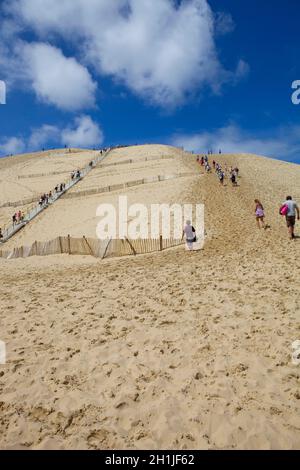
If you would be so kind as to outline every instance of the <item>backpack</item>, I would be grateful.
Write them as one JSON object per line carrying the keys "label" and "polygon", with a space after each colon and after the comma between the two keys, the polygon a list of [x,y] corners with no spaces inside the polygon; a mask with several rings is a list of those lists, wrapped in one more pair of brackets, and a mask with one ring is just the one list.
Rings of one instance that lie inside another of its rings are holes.
{"label": "backpack", "polygon": [[289,208],[286,204],[284,205],[280,208],[280,215],[285,216],[288,214]]}

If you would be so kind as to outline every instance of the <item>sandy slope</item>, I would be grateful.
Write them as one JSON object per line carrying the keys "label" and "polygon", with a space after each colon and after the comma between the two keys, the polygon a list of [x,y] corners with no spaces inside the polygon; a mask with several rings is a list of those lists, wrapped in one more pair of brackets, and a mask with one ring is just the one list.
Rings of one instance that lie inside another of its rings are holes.
{"label": "sandy slope", "polygon": [[42,153],[37,153],[4,158],[0,158],[0,226],[10,223],[12,215],[18,210],[25,212],[29,206],[26,204],[20,204],[16,207],[1,207],[7,203],[23,201],[30,199],[34,199],[38,201],[41,195],[54,189],[56,185],[68,180],[72,171],[77,169],[85,167],[98,152],[75,150],[73,148],[71,153],[65,149],[50,151]]}
{"label": "sandy slope", "polygon": [[[122,448],[281,449],[300,448],[299,387],[299,368],[291,363],[291,342],[300,338],[299,261],[300,240],[288,241],[284,224],[278,213],[278,206],[287,194],[299,191],[300,167],[258,157],[233,155],[220,158],[241,168],[239,188],[221,187],[213,174],[189,179],[184,191],[179,187],[176,195],[192,202],[205,201],[207,241],[203,252],[188,253],[180,248],[160,254],[100,262],[90,258],[64,256],[0,262],[1,272],[1,339],[7,342],[8,364],[0,369],[1,416],[0,425],[0,447],[5,448]],[[265,205],[271,230],[257,231],[253,215],[253,200],[257,196]],[[184,164],[197,174],[201,171],[192,158]],[[147,197],[158,198],[154,188]],[[174,185],[169,195],[175,198]],[[165,197],[169,189],[162,187]]]}
{"label": "sandy slope", "polygon": [[[100,219],[96,215],[98,204],[112,203],[118,208],[119,196],[127,194],[128,198],[128,205],[138,202],[147,206],[156,203],[169,203],[178,202],[179,195],[179,202],[190,202],[185,188],[195,181],[199,181],[200,177],[199,172],[195,172],[195,168],[190,168],[189,163],[191,159],[190,155],[183,155],[183,151],[170,147],[156,145],[152,146],[140,146],[115,150],[110,153],[101,166],[97,167],[70,191],[71,195],[77,195],[76,199],[69,199],[67,195],[41,214],[34,222],[26,227],[5,245],[7,249],[17,246],[30,245],[36,241],[44,241],[61,236],[81,237],[84,235],[89,237],[96,238],[96,228]],[[178,175],[188,172],[196,176],[180,178],[163,182],[149,184],[105,194],[97,194],[90,196],[81,196],[82,191],[106,187],[110,185],[136,181],[148,177],[166,175]],[[112,166],[106,166],[127,160],[132,159],[134,163]],[[155,160],[144,161],[150,157]],[[161,157],[168,157],[160,160]]]}

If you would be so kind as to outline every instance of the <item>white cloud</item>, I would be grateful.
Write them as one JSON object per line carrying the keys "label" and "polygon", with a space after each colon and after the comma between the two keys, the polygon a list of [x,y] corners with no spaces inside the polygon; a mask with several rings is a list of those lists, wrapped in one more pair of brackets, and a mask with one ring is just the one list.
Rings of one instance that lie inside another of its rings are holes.
{"label": "white cloud", "polygon": [[53,105],[61,109],[66,110],[74,111],[90,107],[96,103],[94,97],[97,86],[93,81],[87,69],[80,64],[73,58],[66,58],[60,50],[46,43],[21,43],[18,48],[21,65],[25,75],[31,83],[32,87],[40,101]]}
{"label": "white cloud", "polygon": [[39,128],[33,129],[29,138],[28,143],[28,148],[31,150],[41,149],[48,144],[52,142],[59,141],[60,139],[60,130],[55,126],[45,124]]}
{"label": "white cloud", "polygon": [[82,116],[75,119],[75,125],[72,127],[63,130],[61,138],[62,143],[68,146],[73,147],[99,147],[103,142],[103,134],[97,123],[93,122],[89,116]]}
{"label": "white cloud", "polygon": [[245,132],[235,125],[231,125],[218,129],[213,132],[202,132],[190,135],[178,135],[172,138],[172,143],[177,146],[183,146],[187,151],[202,152],[207,152],[210,148],[217,152],[220,148],[223,153],[249,153],[267,156],[274,158],[284,158],[292,161],[298,157],[300,152],[300,127],[294,126],[288,128],[276,129],[270,136],[270,133],[258,137],[248,132]]}
{"label": "white cloud", "polygon": [[[52,38],[61,37],[73,46],[87,66],[91,66],[100,76],[106,75],[125,85],[134,93],[154,103],[161,105],[174,106],[181,103],[194,92],[206,86],[211,86],[214,91],[218,91],[224,82],[234,82],[242,76],[224,69],[218,57],[215,42],[215,35],[218,31],[224,33],[233,28],[233,23],[230,16],[223,13],[215,16],[206,0],[183,0],[177,7],[173,0],[40,0],[6,0],[6,8],[25,29],[33,29],[40,38]],[[39,78],[33,83],[39,94],[47,100],[50,92],[52,102],[61,101],[62,96],[52,98],[54,92],[46,79],[46,85],[43,78]],[[43,62],[34,50],[33,56],[34,62]],[[46,66],[57,59],[48,51],[47,55],[51,56]],[[68,105],[70,101],[66,98]]]}
{"label": "white cloud", "polygon": [[215,15],[215,30],[217,34],[222,35],[230,33],[235,30],[235,25],[234,21],[232,17],[229,13],[221,12],[217,12]]}
{"label": "white cloud", "polygon": [[95,147],[99,147],[102,145],[104,138],[103,132],[98,124],[92,120],[90,116],[85,115],[75,118],[73,125],[69,127],[61,128],[51,125],[44,124],[41,127],[32,129],[30,135],[26,137],[6,137],[0,140],[0,155],[7,155],[40,150],[45,147],[53,146],[66,145],[70,147],[88,148]]}
{"label": "white cloud", "polygon": [[26,145],[23,139],[18,137],[11,137],[9,138],[5,138],[1,140],[0,141],[0,153],[4,155],[8,155],[12,154],[21,153],[26,149]]}

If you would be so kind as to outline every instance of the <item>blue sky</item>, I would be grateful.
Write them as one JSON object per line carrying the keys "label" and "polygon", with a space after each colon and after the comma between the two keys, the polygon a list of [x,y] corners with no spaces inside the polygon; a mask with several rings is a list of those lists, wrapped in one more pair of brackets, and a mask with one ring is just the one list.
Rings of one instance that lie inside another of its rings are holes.
{"label": "blue sky", "polygon": [[206,152],[209,147],[217,150],[221,147],[224,152],[251,152],[300,163],[300,106],[292,103],[292,83],[300,78],[299,43],[299,20],[300,6],[298,0],[252,0],[248,2],[232,0],[154,0],[1,0],[0,65],[0,79],[7,83],[6,105],[0,105],[0,155],[66,145],[87,147],[154,142],[181,145],[190,150]]}

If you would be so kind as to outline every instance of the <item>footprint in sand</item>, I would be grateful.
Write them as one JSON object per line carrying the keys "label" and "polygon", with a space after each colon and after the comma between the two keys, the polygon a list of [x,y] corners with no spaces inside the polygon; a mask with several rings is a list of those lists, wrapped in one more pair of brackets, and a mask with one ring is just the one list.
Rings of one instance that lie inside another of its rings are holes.
{"label": "footprint in sand", "polygon": [[295,365],[300,365],[300,340],[297,340],[292,343],[292,351],[293,349],[292,356],[292,363]]}

